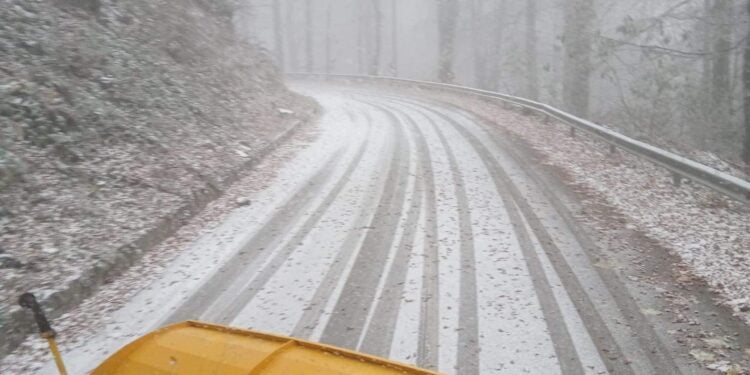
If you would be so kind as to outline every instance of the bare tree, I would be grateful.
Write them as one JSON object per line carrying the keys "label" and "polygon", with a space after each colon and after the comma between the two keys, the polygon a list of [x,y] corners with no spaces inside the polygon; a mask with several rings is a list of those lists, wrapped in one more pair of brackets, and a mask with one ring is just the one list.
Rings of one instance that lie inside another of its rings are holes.
{"label": "bare tree", "polygon": [[300,68],[299,59],[299,49],[297,28],[291,26],[295,24],[295,18],[296,0],[286,0],[286,12],[285,16],[288,27],[286,35],[287,43],[287,49],[289,57],[289,67],[290,71],[296,71]]}
{"label": "bare tree", "polygon": [[371,0],[373,24],[372,26],[374,30],[373,34],[374,38],[373,43],[373,49],[370,54],[370,59],[368,71],[368,74],[373,75],[378,75],[380,71],[381,48],[382,44],[382,23],[381,0]]}
{"label": "bare tree", "polygon": [[357,55],[357,69],[358,73],[363,74],[365,73],[365,55],[367,51],[367,46],[366,46],[368,38],[367,37],[367,19],[365,11],[362,7],[355,7],[356,15],[358,21],[357,24],[357,45],[356,49]]}
{"label": "bare tree", "polygon": [[305,35],[306,67],[306,72],[313,72],[314,68],[313,29],[313,22],[314,12],[312,4],[312,0],[306,0],[305,29],[306,30]]}
{"label": "bare tree", "polygon": [[[710,27],[711,11],[712,7],[711,0],[704,0],[703,9],[703,19],[699,26],[699,31],[702,36],[702,42],[703,52],[711,51],[712,47],[712,28]],[[709,97],[712,90],[712,78],[713,74],[712,69],[712,59],[708,56],[702,56],[702,70],[701,85]]]}
{"label": "bare tree", "polygon": [[441,82],[452,83],[455,76],[453,69],[454,46],[456,25],[459,9],[457,0],[438,0],[438,22],[439,44],[439,60],[438,77]]}
{"label": "bare tree", "polygon": [[[572,113],[588,118],[594,110],[610,125],[630,135],[648,137],[682,146],[750,159],[750,104],[744,95],[750,95],[750,49],[746,39],[750,16],[738,12],[749,0],[692,0],[640,1],[634,6],[615,0],[438,0],[430,2],[430,16],[404,14],[411,7],[403,0],[370,0],[347,2],[336,0],[266,0],[263,4],[274,23],[257,22],[265,28],[276,59],[289,70],[353,71],[359,74],[404,74],[405,70],[429,69],[436,65],[435,78],[445,82],[452,82],[468,74],[469,83],[484,89],[513,92],[531,99],[550,99]],[[404,38],[407,31],[436,38],[430,46],[416,45],[420,38]],[[547,40],[547,33],[561,29],[560,40]],[[438,61],[426,61],[427,54],[436,54]],[[605,21],[621,24],[598,28]],[[748,119],[742,117],[740,110],[746,111]],[[556,4],[561,4],[560,9],[549,9]],[[469,54],[459,59],[458,52]]]}
{"label": "bare tree", "polygon": [[731,37],[732,29],[731,25],[732,21],[732,0],[714,0],[711,8],[709,21],[711,25],[713,40],[712,79],[711,94],[715,104],[719,110],[720,121],[725,120],[728,115],[731,86],[730,78],[731,74]]}
{"label": "bare tree", "polygon": [[537,6],[537,0],[526,0],[526,31],[525,35],[526,67],[527,71],[526,76],[526,97],[533,100],[539,100],[539,81],[537,69],[537,24],[536,20]]}
{"label": "bare tree", "polygon": [[[744,121],[745,133],[743,149],[743,160],[750,165],[750,37],[745,42],[743,73],[744,92],[743,90],[744,98],[744,109],[745,117]],[[750,15],[750,0],[748,0],[746,6],[748,15]],[[750,21],[750,17],[746,18]]]}
{"label": "bare tree", "polygon": [[499,0],[494,11],[493,21],[490,25],[494,28],[488,41],[489,46],[488,51],[488,59],[485,76],[486,82],[483,88],[499,91],[501,90],[500,84],[502,79],[502,74],[501,67],[503,59],[503,50],[505,35],[505,30],[506,0]]}
{"label": "bare tree", "polygon": [[592,68],[591,57],[593,46],[593,29],[592,25],[595,19],[594,0],[566,0],[564,16],[565,20],[563,42],[565,51],[563,65],[563,102],[566,109],[578,116],[585,117],[589,116],[590,86],[590,75]]}
{"label": "bare tree", "polygon": [[283,70],[285,65],[284,56],[284,45],[283,30],[281,10],[281,0],[273,0],[273,14],[274,32],[275,52],[276,56],[277,64]]}
{"label": "bare tree", "polygon": [[329,0],[326,15],[326,35],[325,58],[325,69],[326,73],[331,73],[333,61],[332,62],[331,50],[332,38],[333,38],[331,30],[332,6],[331,0]]}
{"label": "bare tree", "polygon": [[391,5],[391,13],[392,29],[391,34],[392,54],[391,71],[391,75],[395,77],[398,76],[399,54],[398,31],[398,23],[397,0],[392,0]]}
{"label": "bare tree", "polygon": [[471,0],[470,5],[471,9],[472,37],[475,83],[476,86],[480,88],[486,88],[487,80],[486,81],[487,69],[487,59],[486,42],[484,37],[483,14],[483,0]]}

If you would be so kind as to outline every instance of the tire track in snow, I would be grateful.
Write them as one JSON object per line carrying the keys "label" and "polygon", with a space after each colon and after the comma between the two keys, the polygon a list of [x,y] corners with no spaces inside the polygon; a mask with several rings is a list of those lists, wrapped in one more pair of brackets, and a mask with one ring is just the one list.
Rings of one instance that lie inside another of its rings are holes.
{"label": "tire track in snow", "polygon": [[[595,273],[603,293],[595,292],[593,285],[588,285],[588,297],[593,307],[615,307],[607,312],[596,309],[598,315],[608,325],[609,334],[618,342],[623,357],[617,357],[629,362],[633,372],[639,373],[677,374],[681,371],[659,337],[617,275],[604,269],[590,266],[583,270]],[[540,194],[546,199],[569,231],[574,241],[584,247],[594,246],[576,225],[576,221],[565,206],[534,171],[524,170],[525,174],[534,182],[534,186],[540,190]],[[529,212],[533,212],[542,228],[547,228],[544,238],[547,242],[565,243],[556,238],[561,237],[557,227],[549,223],[545,225],[546,217],[531,205],[532,201],[524,197],[525,209]],[[506,142],[495,133],[483,131],[483,134],[489,133],[492,146],[506,149],[512,159],[519,160],[521,156],[512,148],[507,146]],[[562,262],[573,272],[581,271],[578,264],[573,264],[566,253],[557,247],[555,252],[556,258],[549,257],[553,264]],[[463,119],[480,124],[484,128],[492,128],[484,119],[476,119],[462,109],[447,103],[438,104],[450,108]],[[603,357],[618,355],[599,346],[600,350],[604,349]],[[595,303],[593,299],[610,300],[614,303]],[[584,253],[586,261],[590,264],[589,254]],[[516,187],[516,193],[523,194],[521,190]],[[615,336],[612,331],[618,331]],[[628,324],[622,324],[625,320]]]}
{"label": "tire track in snow", "polygon": [[[348,258],[341,260],[342,244],[353,234],[358,234],[353,238],[358,239],[365,230],[369,222],[357,224],[364,212],[372,212],[370,206],[371,196],[378,197],[383,180],[374,172],[380,170],[383,164],[387,165],[388,159],[382,156],[388,154],[389,147],[386,143],[390,136],[387,127],[370,127],[367,149],[363,158],[349,179],[349,181],[314,227],[300,242],[281,267],[232,321],[232,325],[244,327],[253,327],[282,334],[291,334],[305,314],[317,307],[312,300],[329,271],[340,263],[348,264]],[[337,290],[335,285],[325,289],[326,296],[320,307],[325,307],[327,299]],[[376,121],[385,118],[377,112]],[[372,111],[371,106],[366,106],[368,111]],[[350,106],[349,102],[344,102],[344,106]],[[341,127],[342,121],[335,125]],[[368,116],[359,116],[367,120]],[[349,123],[344,119],[343,124]]]}
{"label": "tire track in snow", "polygon": [[511,181],[505,180],[500,180],[496,177],[502,173],[500,165],[492,164],[492,160],[487,157],[488,151],[477,144],[478,140],[473,135],[469,136],[464,128],[453,119],[438,111],[431,110],[431,112],[439,116],[448,124],[458,131],[472,146],[479,155],[495,182],[496,189],[504,204],[506,211],[514,225],[514,231],[523,254],[524,259],[529,270],[539,302],[552,338],[560,367],[563,374],[580,374],[585,372],[576,351],[569,331],[564,322],[561,312],[553,293],[548,279],[534,250],[530,236],[523,224],[523,218],[515,202],[516,197],[511,194],[508,185]]}
{"label": "tire track in snow", "polygon": [[[459,310],[461,262],[460,246],[461,238],[458,216],[459,205],[454,184],[454,174],[450,167],[447,150],[431,125],[422,118],[422,114],[412,110],[421,119],[416,123],[423,134],[431,156],[430,162],[433,168],[435,213],[434,222],[435,236],[425,241],[432,241],[433,250],[429,250],[422,274],[422,312],[434,317],[434,323],[424,319],[420,332],[420,359],[429,368],[444,371],[455,371],[457,355],[458,331],[460,324]],[[436,294],[428,294],[431,289]]]}
{"label": "tire track in snow", "polygon": [[365,236],[361,250],[357,255],[352,269],[325,328],[320,341],[347,348],[356,348],[364,327],[367,315],[376,294],[376,289],[382,274],[380,267],[384,267],[394,238],[406,194],[406,180],[408,176],[408,164],[411,156],[408,143],[404,143],[404,130],[398,118],[386,112],[391,122],[395,145],[384,192],[373,219],[372,228]]}
{"label": "tire track in snow", "polygon": [[[383,278],[379,287],[381,293],[373,303],[373,307],[369,310],[369,322],[363,335],[358,350],[381,357],[389,355],[391,348],[404,285],[409,264],[413,255],[413,245],[416,235],[419,217],[422,208],[424,192],[422,178],[424,167],[424,155],[420,151],[416,156],[417,161],[413,163],[416,170],[409,172],[412,190],[410,199],[406,201],[404,205],[399,240]],[[419,147],[418,141],[414,139],[416,135],[411,128],[411,120],[403,114],[387,106],[378,106],[381,110],[390,112],[395,116],[400,116],[408,124],[407,128],[415,144]]]}
{"label": "tire track in snow", "polygon": [[[244,310],[282,266],[316,226],[335,201],[340,197],[341,192],[349,182],[354,172],[361,163],[367,149],[373,126],[371,118],[366,110],[362,109],[366,123],[365,135],[357,148],[354,157],[349,161],[346,169],[338,178],[335,184],[326,194],[324,199],[307,218],[301,226],[283,243],[281,248],[257,270],[249,270],[248,274],[253,275],[237,294],[233,294],[231,302],[223,309],[219,311],[213,311],[210,320],[224,324],[228,324]],[[347,111],[349,118],[353,120],[353,112]]]}
{"label": "tire track in snow", "polygon": [[[559,338],[555,346],[557,350],[563,349],[566,354],[561,354],[560,358],[568,358],[571,365],[561,365],[564,373],[583,373],[582,368],[567,328],[563,323],[559,306],[555,302],[549,283],[544,273],[538,258],[535,253],[528,233],[524,228],[518,229],[519,223],[524,224],[523,217],[518,215],[518,208],[513,201],[507,201],[507,197],[503,197],[506,203],[513,203],[509,207],[513,217],[512,221],[519,234],[519,242],[523,245],[524,257],[532,274],[541,275],[541,277],[533,277],[536,290],[546,297],[540,298],[545,311],[546,321],[551,323],[552,335]],[[381,98],[388,98],[390,102],[417,108],[424,113],[430,113],[440,118],[453,127],[461,127],[456,121],[437,110],[418,101],[391,95],[377,95]],[[471,139],[467,139],[473,148],[477,147]],[[478,153],[482,150],[474,150]],[[501,168],[498,164],[497,168]]]}
{"label": "tire track in snow", "polygon": [[[355,225],[356,230],[349,233],[340,246],[335,259],[318,286],[312,298],[306,307],[302,316],[293,329],[291,335],[295,337],[317,340],[319,338],[313,336],[320,327],[326,325],[320,322],[326,315],[330,315],[333,306],[329,306],[336,296],[340,294],[343,287],[341,277],[347,277],[351,270],[353,260],[358,254],[365,236],[363,232],[369,230],[373,221],[374,213],[380,203],[385,187],[385,178],[381,175],[375,175],[376,182],[372,186],[363,203]],[[364,115],[370,125],[374,122],[366,111]]]}
{"label": "tire track in snow", "polygon": [[459,206],[460,250],[461,264],[459,306],[459,320],[461,324],[458,336],[458,349],[456,367],[457,373],[471,375],[479,373],[479,336],[477,302],[476,263],[471,216],[463,174],[460,169],[454,152],[437,124],[431,121],[432,125],[446,150],[454,180],[455,192]]}
{"label": "tire track in snow", "polygon": [[324,165],[305,185],[301,186],[297,193],[276,212],[258,231],[256,235],[225,263],[215,271],[211,277],[200,287],[183,303],[158,325],[164,325],[197,318],[202,315],[241,274],[245,272],[247,266],[262,257],[270,255],[270,245],[280,240],[279,235],[289,224],[289,219],[293,218],[321,192],[333,172],[335,166],[338,161],[340,152],[336,152]]}
{"label": "tire track in snow", "polygon": [[[335,101],[333,107],[341,106],[352,125],[366,118],[368,129],[378,126],[383,132],[366,135],[360,144],[354,142],[343,151],[321,153],[319,168],[295,182],[295,192],[272,213],[256,222],[260,229],[246,234],[249,241],[210,277],[201,289],[170,315],[170,319],[206,314],[228,321],[240,314],[264,314],[252,303],[267,299],[271,305],[289,296],[282,289],[286,265],[321,255],[333,257],[309,266],[316,274],[305,286],[304,279],[290,288],[298,294],[315,289],[314,295],[288,303],[285,308],[309,305],[284,324],[272,324],[271,314],[256,328],[277,327],[292,328],[292,336],[331,339],[337,344],[400,360],[415,361],[419,366],[462,374],[495,373],[486,364],[501,354],[504,360],[529,361],[528,346],[513,347],[514,340],[500,352],[487,341],[499,336],[487,330],[506,315],[491,316],[492,325],[486,325],[487,310],[511,300],[488,301],[487,284],[487,273],[504,271],[495,267],[492,250],[488,242],[501,237],[480,232],[498,229],[509,232],[518,243],[519,264],[529,270],[513,275],[530,283],[525,289],[537,299],[546,330],[535,328],[526,330],[551,337],[550,358],[556,356],[561,369],[551,367],[540,373],[589,374],[593,357],[615,373],[672,373],[668,362],[649,352],[648,337],[622,337],[639,331],[628,327],[621,329],[611,326],[612,319],[600,305],[609,301],[592,292],[593,286],[578,273],[580,265],[565,252],[572,246],[586,246],[567,243],[545,216],[556,214],[539,208],[536,191],[545,189],[537,179],[531,184],[519,177],[527,168],[511,150],[499,152],[507,147],[492,131],[480,132],[481,125],[470,113],[451,105],[370,92],[357,92],[354,96]],[[325,250],[307,253],[301,242],[324,237],[329,228],[318,228],[347,204],[339,202],[356,184],[356,211],[340,221],[355,219],[354,230],[326,243]],[[496,273],[501,292],[511,292],[516,285]],[[637,349],[647,352],[632,357],[624,343],[641,342]],[[381,114],[388,119],[377,125],[370,115]],[[586,340],[592,350],[581,350],[581,340]],[[406,293],[418,303],[401,299]],[[617,361],[605,359],[609,355],[620,355]],[[538,358],[546,366],[553,359]],[[623,357],[640,363],[626,364]],[[524,324],[523,316],[512,324]],[[620,305],[621,298],[608,297]],[[507,215],[509,223],[497,219]],[[353,111],[348,104],[359,103]],[[408,350],[406,357],[396,351]],[[223,298],[229,303],[214,303]],[[305,267],[291,267],[298,272]]]}
{"label": "tire track in snow", "polygon": [[[331,179],[345,152],[342,148],[332,153],[321,169],[304,184],[300,186],[295,194],[266,221],[244,245],[221,266],[183,303],[163,321],[161,325],[199,318],[207,320],[206,315],[210,315],[217,322],[220,310],[234,299],[234,290],[245,285],[256,276],[256,272],[248,272],[248,268],[264,265],[271,259],[277,248],[285,243],[288,238],[288,229],[308,215],[305,210],[321,200],[317,199],[326,189],[336,182]],[[368,139],[370,125],[368,122],[366,133],[352,163],[361,159],[362,148]],[[346,112],[351,116],[352,112],[347,108]],[[349,169],[355,168],[350,164]]]}
{"label": "tire track in snow", "polygon": [[[404,107],[420,116],[422,127],[427,128],[422,130],[416,121],[413,124],[421,136],[429,153],[429,147],[424,132],[430,135],[431,145],[440,154],[440,158],[430,159],[429,164],[445,165],[439,180],[443,183],[438,190],[442,191],[442,220],[437,219],[437,213],[433,221],[435,235],[431,237],[433,241],[437,240],[441,234],[441,246],[433,246],[434,255],[424,265],[422,285],[425,291],[434,290],[434,297],[423,295],[423,325],[420,329],[420,345],[418,355],[418,364],[423,367],[470,374],[478,372],[478,329],[474,248],[472,237],[471,217],[467,207],[468,200],[464,186],[464,179],[451,146],[442,134],[438,125],[421,111],[400,101],[388,101],[396,105]],[[434,316],[434,324],[429,324],[426,318]],[[431,202],[437,202],[434,188]],[[439,220],[441,232],[437,233]]]}
{"label": "tire track in snow", "polygon": [[417,134],[418,147],[424,152],[426,164],[424,173],[425,183],[425,210],[423,244],[424,255],[422,273],[422,286],[420,298],[420,320],[417,356],[417,365],[425,368],[434,369],[438,368],[439,328],[439,298],[440,292],[438,279],[439,269],[439,264],[437,224],[437,201],[431,153],[423,133],[416,125],[412,123]]}
{"label": "tire track in snow", "polygon": [[[433,134],[445,154],[456,201],[456,212],[458,216],[458,259],[460,268],[458,279],[458,298],[456,302],[458,309],[456,327],[444,326],[444,330],[457,330],[456,342],[448,342],[444,339],[450,339],[451,335],[443,335],[443,340],[438,343],[440,302],[439,298],[424,298],[425,302],[422,322],[427,323],[426,317],[434,316],[434,324],[424,324],[420,337],[420,352],[418,356],[418,365],[436,370],[438,366],[437,356],[440,348],[447,349],[441,356],[448,355],[452,358],[441,358],[440,368],[445,371],[456,371],[461,374],[479,374],[479,335],[477,305],[476,263],[471,214],[469,208],[465,184],[465,180],[454,151],[437,123],[422,111],[414,107],[406,106],[410,110],[420,114],[426,121],[427,126]],[[435,255],[425,263],[425,270],[423,274],[423,290],[434,290],[437,297],[440,283],[452,284],[454,281],[449,273],[439,278],[437,247],[434,247]],[[429,148],[422,132],[414,119],[410,118],[411,124],[419,135],[426,152],[429,156]],[[388,101],[401,106],[405,106],[402,101]],[[435,201],[434,188],[431,199]],[[429,159],[430,166],[434,161]],[[434,340],[428,339],[434,335]]]}
{"label": "tire track in snow", "polygon": [[[511,179],[480,140],[456,121],[441,112],[435,112],[447,121],[474,146],[490,171],[499,193],[508,206],[508,211],[513,215],[517,233],[524,233],[519,224],[523,223],[521,215],[526,219],[547,254],[553,261],[556,271],[560,275],[578,310],[582,315],[591,336],[597,338],[600,355],[613,373],[620,374],[636,374],[630,366],[624,362],[611,360],[616,355],[618,359],[622,350],[610,332],[577,279],[569,276],[574,274],[564,260],[560,259],[561,253],[551,237]],[[562,370],[569,374],[584,373],[566,326],[564,332],[555,332],[554,322],[564,322],[558,304],[548,302],[555,300],[542,269],[540,261],[529,247],[530,242],[526,242],[524,252],[528,254],[527,261],[531,262],[536,272],[543,272],[536,277],[544,277],[544,286],[536,291],[541,294],[540,301],[547,300],[542,305],[550,309],[549,325],[553,338],[557,336],[555,348],[558,353]],[[528,240],[530,236],[526,233],[522,235]]]}
{"label": "tire track in snow", "polygon": [[352,174],[359,164],[365,152],[369,133],[369,126],[367,135],[358,147],[356,155],[332,189],[328,192],[325,199],[305,221],[304,223],[275,256],[264,267],[257,271],[253,270],[256,275],[252,279],[232,301],[217,317],[210,320],[225,324],[231,322],[254,297],[280,268],[311,230],[316,226],[327,210],[339,196],[344,187],[349,181]]}
{"label": "tire track in snow", "polygon": [[[575,374],[584,372],[582,365],[576,351],[559,307],[553,295],[551,287],[533,247],[529,234],[523,226],[518,225],[524,222],[513,200],[509,200],[508,195],[499,190],[498,191],[515,226],[516,235],[529,271],[534,275],[532,279],[536,292],[540,294],[538,299],[554,342],[560,365],[564,374]],[[462,326],[460,330],[458,347],[460,351],[457,369],[460,373],[467,373],[466,363],[478,363],[477,355],[467,354],[467,350],[471,353],[469,334],[460,334],[464,332],[477,332],[476,323],[466,327],[465,313],[460,313]],[[409,100],[399,97],[387,96],[393,102],[419,109],[438,134],[444,146],[448,148],[447,141],[437,125],[424,113],[430,113],[446,122],[460,132],[459,125],[456,121],[437,110],[429,107],[419,102]],[[463,294],[459,308],[465,310],[467,305],[474,306],[473,310],[476,311],[477,302],[476,297],[476,285],[474,285],[474,301],[469,302],[466,297],[466,277],[462,277],[461,288]],[[461,174],[457,166],[455,156],[449,155],[454,175]],[[463,192],[464,199],[459,198],[462,194],[458,192],[460,210],[469,209]],[[462,276],[467,269],[474,269],[462,258]],[[482,150],[478,149],[476,143],[467,138],[466,140],[480,155]],[[463,248],[461,252],[463,257],[468,252],[473,252],[473,246],[469,246],[470,250]],[[462,244],[465,240],[466,226],[462,226]],[[488,169],[492,169],[493,165],[487,162],[486,158],[482,157]],[[462,181],[453,180],[458,189]],[[473,340],[476,348],[479,340]],[[473,360],[466,360],[467,356]],[[441,345],[449,344],[441,342]]]}
{"label": "tire track in snow", "polygon": [[[514,201],[508,199],[507,195],[499,189],[506,186],[496,184],[498,191],[504,203],[505,209],[514,225],[514,231],[523,254],[523,257],[532,276],[531,278],[550,333],[558,359],[563,374],[574,374],[585,373],[577,354],[570,335],[562,317],[559,307],[556,302],[549,283],[533,248],[529,235],[519,223],[523,223],[515,205]],[[434,109],[418,102],[406,100],[399,98],[398,100],[408,103],[440,118],[463,135],[462,128],[453,119]],[[465,139],[484,161],[489,172],[493,174],[493,165],[488,164],[485,157],[472,139]],[[463,347],[459,343],[459,348]]]}
{"label": "tire track in snow", "polygon": [[[414,225],[419,225],[420,220],[424,232],[416,242],[420,245],[423,254],[415,254],[417,248],[412,246],[408,259],[403,266],[403,274],[395,274],[389,284],[396,285],[392,293],[399,296],[403,293],[408,271],[406,267],[413,263],[413,257],[422,255],[421,288],[421,293],[417,295],[419,302],[419,314],[418,333],[416,341],[416,358],[414,362],[420,367],[432,369],[437,369],[438,365],[439,303],[439,292],[438,267],[439,259],[437,242],[437,216],[434,174],[432,166],[433,161],[425,136],[412,116],[402,110],[392,107],[393,111],[404,118],[409,130],[413,134],[419,159],[419,171],[417,179],[420,183],[422,190],[421,203],[421,212],[415,221]],[[383,310],[374,314],[385,322],[376,324],[382,328],[381,333],[388,328],[395,332],[387,333],[390,349],[385,355],[393,351],[394,344],[393,340],[401,311],[388,306],[396,305],[400,307],[412,301],[401,301],[396,300],[392,303],[384,301],[378,306],[384,306]],[[379,333],[374,330],[373,337]]]}

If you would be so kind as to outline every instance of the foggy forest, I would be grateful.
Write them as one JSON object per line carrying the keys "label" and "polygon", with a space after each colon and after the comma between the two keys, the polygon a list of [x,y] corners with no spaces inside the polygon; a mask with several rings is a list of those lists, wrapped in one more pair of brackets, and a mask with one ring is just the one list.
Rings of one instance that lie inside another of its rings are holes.
{"label": "foggy forest", "polygon": [[0,374],[461,374],[701,374],[750,375],[750,0],[0,0]]}
{"label": "foggy forest", "polygon": [[515,95],[551,104],[574,114],[615,128],[630,136],[686,152],[696,149],[718,154],[731,160],[750,162],[750,125],[744,113],[750,109],[742,79],[750,80],[750,44],[748,37],[748,2],[736,0],[640,0],[626,1],[604,0],[535,0],[521,1],[499,0],[383,0],[361,1],[333,0],[253,0],[234,3],[236,24],[242,34],[262,42],[286,72],[314,72],[379,75],[449,82]]}

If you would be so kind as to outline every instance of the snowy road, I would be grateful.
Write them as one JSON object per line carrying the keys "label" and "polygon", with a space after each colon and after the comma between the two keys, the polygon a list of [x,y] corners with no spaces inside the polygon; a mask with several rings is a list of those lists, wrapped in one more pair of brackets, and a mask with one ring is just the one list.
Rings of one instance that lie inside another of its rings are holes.
{"label": "snowy road", "polygon": [[255,197],[251,206],[238,208],[219,228],[201,239],[165,270],[163,278],[140,291],[127,305],[110,315],[104,334],[67,353],[76,372],[92,367],[108,353],[133,337],[161,325],[188,319],[198,319],[321,341],[449,373],[464,374],[629,374],[678,373],[677,369],[648,326],[627,324],[632,303],[597,272],[573,220],[557,211],[553,198],[506,150],[505,141],[492,134],[472,114],[456,108],[382,92],[301,85],[297,89],[317,99],[324,109],[318,138],[282,168],[277,179]]}

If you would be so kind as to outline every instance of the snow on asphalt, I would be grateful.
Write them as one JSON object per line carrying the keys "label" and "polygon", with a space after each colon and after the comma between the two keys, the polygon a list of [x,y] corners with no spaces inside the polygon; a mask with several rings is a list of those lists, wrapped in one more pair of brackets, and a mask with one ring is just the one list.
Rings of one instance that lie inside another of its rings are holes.
{"label": "snow on asphalt", "polygon": [[[417,235],[413,245],[414,251],[409,261],[407,275],[399,307],[399,314],[394,331],[394,337],[389,357],[394,360],[406,363],[413,363],[417,357],[419,349],[418,339],[420,326],[420,301],[425,297],[421,295],[422,283],[426,244],[424,235]],[[417,227],[419,233],[426,233],[426,219],[425,202],[422,202],[422,208],[420,214],[420,220]]]}
{"label": "snow on asphalt", "polygon": [[[367,180],[365,175],[354,175],[351,180],[363,183],[347,185],[333,204],[326,211],[319,221],[317,226],[307,235],[302,243],[288,245],[310,249],[304,252],[295,251],[286,259],[283,266],[263,286],[259,292],[231,323],[231,325],[253,329],[258,327],[264,330],[286,335],[292,334],[293,329],[310,303],[316,288],[322,281],[325,274],[338,254],[339,246],[350,231],[358,229],[353,227],[358,212],[354,207],[359,207],[367,191],[365,184]],[[368,133],[368,123],[360,121],[352,124],[350,147],[342,157],[343,161],[353,159],[360,145],[368,135],[373,138],[382,137],[378,132]],[[285,293],[285,298],[278,298],[278,293]],[[227,292],[230,299],[233,292],[231,288]],[[367,160],[363,163],[369,163],[374,165],[374,161]],[[359,171],[363,174],[368,170],[363,168]],[[336,105],[324,101],[327,106]],[[288,228],[292,232],[300,228]],[[340,174],[346,165],[342,164]],[[238,290],[246,287],[239,285]],[[341,119],[332,119],[337,122]]]}
{"label": "snow on asphalt", "polygon": [[[174,303],[174,299],[189,294],[216,265],[251,234],[248,228],[257,227],[262,219],[306,180],[330,155],[330,151],[345,142],[347,134],[324,127],[311,127],[295,135],[289,143],[281,147],[253,170],[247,177],[241,179],[179,231],[175,236],[145,255],[141,261],[112,283],[103,286],[97,294],[72,311],[52,321],[59,334],[59,344],[66,357],[70,374],[83,373],[125,343],[150,330]],[[0,373],[33,373],[44,368],[43,373],[56,373],[47,361],[48,353],[46,345],[33,336],[13,353],[0,361]],[[341,122],[348,119],[347,113],[333,112],[328,115]],[[237,199],[251,197],[251,205],[237,208]]]}
{"label": "snow on asphalt", "polygon": [[576,137],[571,137],[567,126],[554,123],[545,125],[539,119],[503,109],[487,102],[448,94],[434,94],[435,99],[447,100],[491,119],[496,124],[521,137],[544,156],[545,162],[565,172],[581,191],[595,194],[596,198],[606,201],[629,219],[627,227],[640,231],[657,240],[680,257],[696,275],[703,278],[716,290],[724,296],[724,303],[732,307],[736,313],[750,323],[750,278],[742,276],[750,274],[750,208],[694,183],[685,183],[680,187],[675,187],[668,172],[635,156],[621,151],[611,155],[606,144],[580,132]]}
{"label": "snow on asphalt", "polygon": [[[326,110],[319,123],[317,138],[300,137],[236,185],[236,190],[208,209],[209,217],[187,226],[177,241],[168,243],[80,307],[58,320],[62,347],[75,374],[91,368],[119,346],[161,324],[174,314],[311,339],[354,349],[373,350],[397,360],[460,374],[506,373],[645,373],[664,366],[652,353],[662,347],[640,347],[637,336],[617,309],[619,297],[610,293],[569,227],[524,171],[525,166],[509,157],[468,114],[450,108],[387,95],[302,85],[298,89],[317,98]],[[588,157],[579,140],[559,139],[546,150],[539,124],[510,112],[487,107],[496,118],[558,159],[566,154],[555,150],[567,144],[580,158]],[[31,340],[0,364],[0,372],[34,372],[46,356],[38,340]],[[247,263],[228,276],[218,270],[241,259]],[[225,213],[240,196],[252,203]],[[283,223],[264,233],[269,222]],[[39,373],[51,373],[50,362]],[[351,299],[356,306],[338,304]]]}

